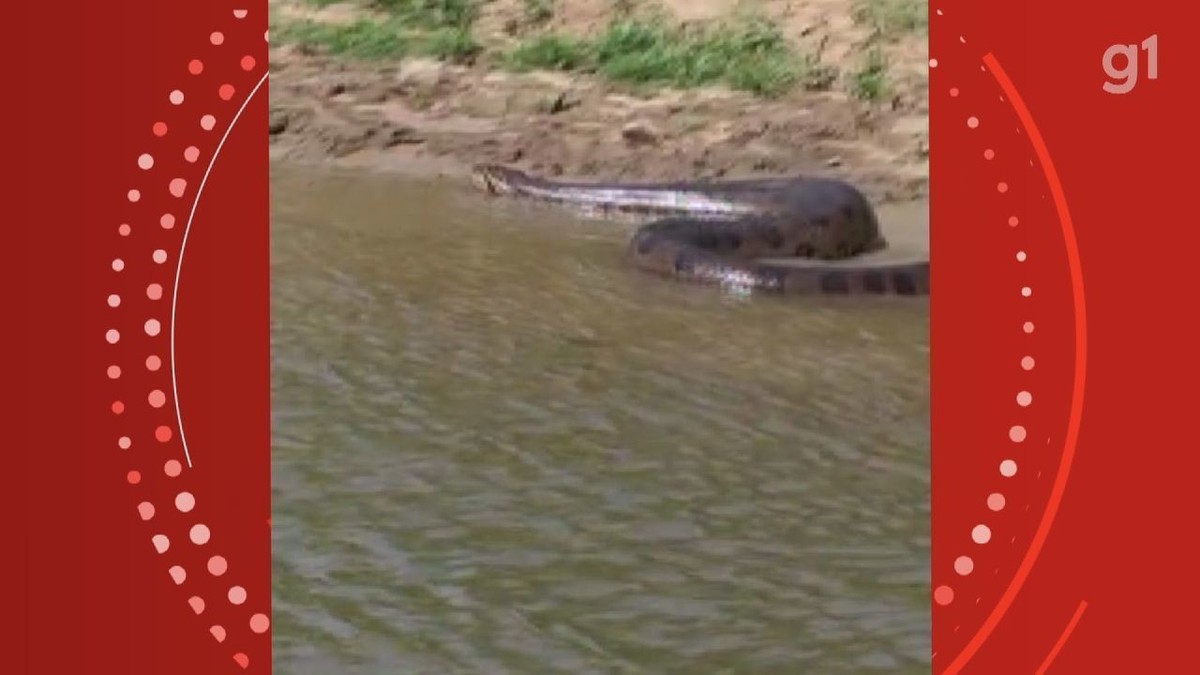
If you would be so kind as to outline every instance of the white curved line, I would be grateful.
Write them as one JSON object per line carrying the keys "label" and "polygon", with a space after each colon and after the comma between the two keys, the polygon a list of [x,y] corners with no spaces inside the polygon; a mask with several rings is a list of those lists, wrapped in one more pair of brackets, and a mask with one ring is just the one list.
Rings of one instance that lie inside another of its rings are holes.
{"label": "white curved line", "polygon": [[219,142],[201,179],[184,229],[181,246],[177,260],[175,277],[172,295],[170,326],[170,363],[173,394],[180,439],[188,468],[193,467],[187,444],[183,426],[179,400],[175,359],[175,330],[176,308],[181,268],[188,237],[197,207],[209,175],[229,134],[237,123],[245,108],[269,76],[269,70],[262,77],[247,96],[233,117]]}

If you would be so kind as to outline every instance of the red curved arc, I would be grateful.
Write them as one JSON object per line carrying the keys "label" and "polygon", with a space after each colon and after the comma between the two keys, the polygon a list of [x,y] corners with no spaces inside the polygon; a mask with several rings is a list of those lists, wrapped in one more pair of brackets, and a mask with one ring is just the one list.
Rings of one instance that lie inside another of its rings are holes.
{"label": "red curved arc", "polygon": [[1075,340],[1074,374],[1071,403],[1062,457],[1042,518],[1021,563],[1001,598],[976,633],[948,667],[942,671],[942,675],[958,673],[973,657],[1001,620],[1022,588],[1038,558],[1058,511],[1076,449],[1081,419],[1086,369],[1086,319],[1083,283],[1077,242],[1062,186],[1044,141],[1030,113],[1011,80],[992,54],[988,52],[982,60],[1012,105],[1041,163],[1062,229],[1071,281],[1074,316]]}
{"label": "red curved arc", "polygon": [[1060,636],[1046,656],[1039,667],[1035,672],[1035,675],[1043,675],[1053,663],[1064,646],[1069,639],[1087,607],[1086,601],[1081,601],[1076,610],[1064,628]]}

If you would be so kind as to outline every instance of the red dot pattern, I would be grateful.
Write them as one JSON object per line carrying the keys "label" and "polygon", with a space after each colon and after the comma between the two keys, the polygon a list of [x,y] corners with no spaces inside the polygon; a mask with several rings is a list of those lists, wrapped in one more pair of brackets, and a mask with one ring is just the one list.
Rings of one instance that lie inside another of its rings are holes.
{"label": "red dot pattern", "polygon": [[[196,497],[186,446],[179,425],[187,409],[177,410],[170,362],[173,301],[178,266],[185,252],[186,228],[206,170],[245,101],[266,78],[266,69],[248,52],[262,47],[247,10],[235,9],[220,30],[206,29],[193,59],[185,62],[174,88],[163,92],[164,115],[151,123],[145,147],[136,149],[125,199],[129,205],[129,215],[115,228],[122,254],[109,262],[114,274],[132,276],[146,291],[151,315],[144,314],[145,303],[124,308],[119,295],[101,291],[101,299],[110,309],[111,326],[103,336],[112,351],[103,377],[120,397],[110,404],[113,415],[122,415],[131,401],[136,405],[116,446],[131,466],[124,479],[137,494],[136,517],[146,526],[147,550],[162,559],[168,577],[181,591],[180,600],[197,618],[216,613],[212,620],[200,624],[216,642],[231,646],[230,658],[244,670],[254,666],[246,651],[268,654],[270,589],[240,583],[234,551],[221,551],[220,531],[205,521],[205,500],[221,499],[219,494]],[[209,90],[197,77],[208,70],[229,80]],[[124,374],[132,368],[154,379],[149,388],[133,383]],[[146,336],[140,341],[122,341],[122,334]],[[271,665],[263,658],[257,667],[265,672]]]}
{"label": "red dot pattern", "polygon": [[[986,636],[985,626],[1003,620],[1002,596],[1021,585],[1020,570],[1047,503],[1052,475],[1058,465],[1070,394],[1069,378],[1059,377],[1068,364],[1042,363],[1051,342],[1073,330],[1061,226],[1047,196],[1048,186],[1020,121],[994,73],[981,64],[985,52],[974,47],[944,3],[931,6],[930,50],[931,144],[936,160],[954,165],[957,184],[943,187],[969,195],[975,212],[952,223],[934,221],[934,227],[968,228],[979,241],[986,241],[986,250],[971,249],[985,258],[973,261],[981,278],[979,302],[988,306],[987,324],[1003,336],[1006,354],[981,350],[978,359],[993,359],[989,372],[998,373],[978,388],[986,392],[963,404],[985,411],[971,446],[936,449],[933,518],[932,588],[934,672],[943,672],[977,635]],[[938,481],[950,477],[963,489],[939,492]]]}

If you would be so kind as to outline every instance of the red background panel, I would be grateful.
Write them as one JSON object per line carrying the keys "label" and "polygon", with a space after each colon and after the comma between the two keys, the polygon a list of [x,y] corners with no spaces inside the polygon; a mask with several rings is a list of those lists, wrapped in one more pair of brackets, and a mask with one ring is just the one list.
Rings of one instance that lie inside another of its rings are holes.
{"label": "red background panel", "polygon": [[[5,252],[17,262],[23,316],[7,324],[19,332],[23,376],[12,390],[18,402],[5,446],[18,461],[5,513],[15,545],[3,547],[17,630],[5,634],[5,672],[78,673],[109,671],[160,673],[269,672],[270,662],[268,210],[266,6],[260,2],[167,3],[138,0],[124,3],[19,3],[4,47],[8,76],[4,102],[10,153],[6,224],[24,243]],[[186,439],[193,466],[182,450]]]}
{"label": "red background panel", "polygon": [[[1172,155],[1189,153],[1196,140],[1185,74],[1196,60],[1187,51],[1194,10],[1184,4],[935,2],[931,4],[932,243],[936,274],[932,303],[934,671],[939,672],[1173,672],[1189,661],[1186,611],[1199,595],[1188,569],[1197,561],[1185,534],[1196,467],[1188,425],[1197,362],[1184,306],[1196,238],[1173,198],[1190,193],[1191,172]],[[1159,79],[1148,79],[1143,51],[1139,83],[1124,96],[1104,92],[1103,53],[1113,43],[1137,44],[1158,34]],[[1007,497],[1001,512],[986,509],[986,496],[994,491]],[[989,525],[993,536],[982,545],[971,538],[977,524]],[[997,468],[1002,459],[1014,459],[1018,471],[1006,477]],[[966,575],[954,566],[963,554],[976,563]],[[1031,371],[1014,367],[1026,354],[1035,358]],[[1014,423],[1027,430],[1020,443],[1009,437]],[[999,181],[1010,182],[1008,193],[988,192]],[[1014,395],[1028,391],[1033,401],[1022,407]],[[1061,184],[1061,203],[1055,204],[1055,175]],[[1014,250],[1026,251],[1025,262],[1016,262]]]}
{"label": "red background panel", "polygon": [[[21,310],[0,332],[19,378],[5,411],[11,477],[1,507],[10,541],[2,560],[16,619],[4,634],[5,672],[268,672],[270,668],[268,199],[266,3],[167,3],[138,0],[125,3],[21,3],[3,48],[10,75],[2,110],[10,134],[5,223],[15,242],[2,269],[9,303]],[[1194,179],[1188,163],[1196,144],[1190,32],[1196,12],[1183,3],[933,1],[931,5],[932,344],[934,672],[1149,672],[1179,669],[1190,657],[1188,609],[1198,598],[1189,537],[1196,464],[1191,427],[1197,359],[1188,311],[1197,237],[1188,217]],[[1105,93],[1102,55],[1111,43],[1135,44],[1158,35],[1158,79],[1147,79],[1144,57],[1138,83],[1127,95]]]}

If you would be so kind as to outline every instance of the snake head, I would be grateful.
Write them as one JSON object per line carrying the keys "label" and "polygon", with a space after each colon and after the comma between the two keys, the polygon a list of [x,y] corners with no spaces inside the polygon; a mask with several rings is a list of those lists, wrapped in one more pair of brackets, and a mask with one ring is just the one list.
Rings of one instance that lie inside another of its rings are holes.
{"label": "snake head", "polygon": [[527,174],[517,169],[500,165],[475,165],[472,169],[472,179],[477,187],[493,195],[508,195],[510,193],[519,191],[523,188],[537,182]]}
{"label": "snake head", "polygon": [[529,180],[527,176],[518,170],[495,164],[477,164],[472,169],[472,180],[475,185],[485,192],[495,195],[511,193],[515,190],[518,183]]}

